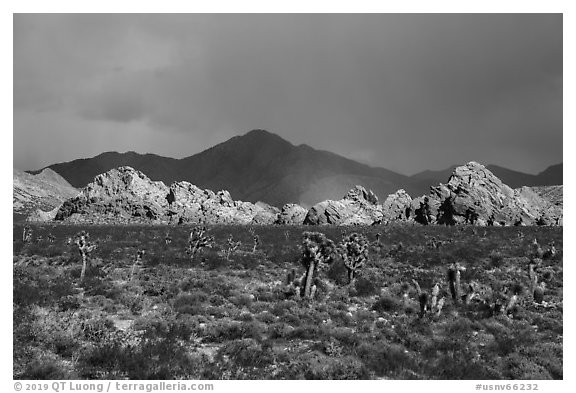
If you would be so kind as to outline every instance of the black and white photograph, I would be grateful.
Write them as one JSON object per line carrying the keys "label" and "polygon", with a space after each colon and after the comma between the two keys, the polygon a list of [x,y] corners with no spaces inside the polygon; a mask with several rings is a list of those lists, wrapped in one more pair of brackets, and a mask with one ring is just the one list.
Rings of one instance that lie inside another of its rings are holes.
{"label": "black and white photograph", "polygon": [[62,391],[98,389],[97,381],[156,381],[160,390],[185,390],[185,381],[196,381],[195,390],[217,390],[219,380],[394,380],[493,381],[462,386],[462,391],[498,390],[498,382],[516,384],[514,390],[542,390],[539,380],[564,380],[563,209],[563,13],[139,13],[136,7],[132,13],[13,13],[12,380],[62,381]]}

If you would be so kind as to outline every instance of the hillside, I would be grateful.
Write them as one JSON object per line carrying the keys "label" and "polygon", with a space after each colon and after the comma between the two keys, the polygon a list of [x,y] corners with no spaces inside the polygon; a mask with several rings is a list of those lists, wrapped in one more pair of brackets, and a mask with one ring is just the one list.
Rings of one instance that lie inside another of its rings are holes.
{"label": "hillside", "polygon": [[24,218],[37,209],[47,210],[51,210],[58,206],[66,200],[77,195],[79,191],[70,185],[66,180],[51,169],[45,169],[36,175],[33,175],[13,169],[13,212],[15,220],[19,220]]}

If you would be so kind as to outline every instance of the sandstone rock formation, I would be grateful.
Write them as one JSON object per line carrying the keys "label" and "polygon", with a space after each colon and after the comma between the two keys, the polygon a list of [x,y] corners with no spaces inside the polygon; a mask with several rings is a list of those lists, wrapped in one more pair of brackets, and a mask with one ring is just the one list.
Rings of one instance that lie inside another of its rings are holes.
{"label": "sandstone rock formation", "polygon": [[256,216],[259,223],[270,224],[276,220],[276,215],[270,213],[269,209],[248,202],[234,201],[227,191],[214,192],[210,190],[203,190],[187,182],[177,182],[168,187],[160,181],[152,181],[141,172],[129,167],[120,167],[95,177],[93,182],[87,185],[76,198],[69,199],[62,205],[54,219],[70,222],[101,223],[179,223],[242,224],[251,224]]}
{"label": "sandstone rock formation", "polygon": [[447,183],[432,187],[429,195],[414,199],[412,206],[415,214],[415,220],[423,224],[444,224],[448,225],[461,224],[488,225],[531,225],[542,224],[546,225],[555,224],[559,219],[557,211],[553,209],[551,204],[527,187],[515,190],[504,184],[480,163],[471,162],[463,166],[457,167]]}
{"label": "sandstone rock formation", "polygon": [[351,190],[347,194],[342,200],[336,201],[329,200],[321,202],[313,206],[308,212],[304,220],[304,224],[311,225],[322,225],[326,224],[343,225],[370,225],[377,221],[381,221],[383,216],[382,211],[382,206],[377,203],[378,199],[372,191],[367,191],[363,186],[357,186]]}

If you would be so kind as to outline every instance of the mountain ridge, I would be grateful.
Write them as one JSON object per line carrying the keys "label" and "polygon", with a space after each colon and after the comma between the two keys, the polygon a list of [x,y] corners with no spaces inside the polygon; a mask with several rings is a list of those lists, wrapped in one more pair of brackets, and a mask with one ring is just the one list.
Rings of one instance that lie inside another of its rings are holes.
{"label": "mountain ridge", "polygon": [[[226,188],[236,199],[254,202],[262,201],[277,206],[292,203],[310,206],[322,200],[338,198],[353,185],[360,184],[374,191],[381,200],[400,189],[405,189],[410,195],[417,196],[427,193],[430,187],[447,180],[450,174],[445,171],[426,171],[428,176],[408,176],[385,169],[364,164],[328,151],[316,149],[306,144],[295,145],[276,134],[263,130],[253,130],[243,135],[238,135],[194,155],[178,159],[166,157],[150,153],[142,154],[134,152],[104,152],[92,158],[85,158],[47,166],[63,177],[74,187],[81,188],[90,182],[99,174],[121,166],[130,166],[145,173],[153,180],[159,180],[167,184],[179,181],[188,181],[202,188],[217,190]],[[542,176],[558,178],[558,169]],[[523,174],[534,183],[532,175]],[[524,185],[551,185],[547,184],[519,184]],[[29,171],[36,174],[41,171]],[[512,188],[517,185],[512,181]]]}

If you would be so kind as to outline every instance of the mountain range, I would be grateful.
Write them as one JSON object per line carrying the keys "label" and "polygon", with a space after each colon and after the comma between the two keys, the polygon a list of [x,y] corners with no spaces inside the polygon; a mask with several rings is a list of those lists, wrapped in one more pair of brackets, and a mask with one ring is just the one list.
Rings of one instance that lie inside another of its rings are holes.
{"label": "mountain range", "polygon": [[[167,184],[177,181],[187,181],[201,188],[216,190],[227,189],[235,199],[252,202],[262,201],[275,206],[281,206],[287,203],[296,203],[308,207],[322,200],[339,198],[356,185],[361,185],[371,190],[382,200],[399,189],[403,189],[414,197],[428,193],[431,186],[447,181],[456,166],[440,171],[425,171],[412,176],[407,176],[382,168],[372,167],[327,151],[318,150],[304,144],[295,145],[274,134],[264,130],[253,130],[241,136],[237,136],[197,154],[180,159],[170,158],[152,154],[106,152],[95,157],[54,164],[47,167],[63,177],[72,187],[81,188],[93,180],[95,176],[121,166],[129,166],[146,174],[151,180],[159,180]],[[510,187],[561,185],[563,168],[561,163],[550,167],[536,176],[493,165],[486,167]],[[36,175],[41,170],[29,172]]]}

